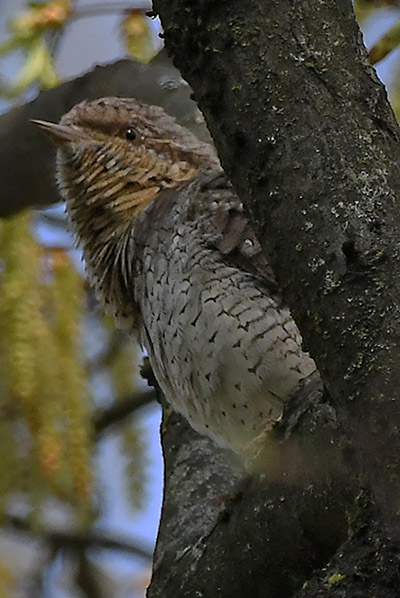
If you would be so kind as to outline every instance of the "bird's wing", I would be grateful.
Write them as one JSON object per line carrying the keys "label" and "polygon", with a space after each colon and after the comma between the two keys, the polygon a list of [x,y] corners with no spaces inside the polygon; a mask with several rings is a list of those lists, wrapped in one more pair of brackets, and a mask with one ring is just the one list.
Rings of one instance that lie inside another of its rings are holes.
{"label": "bird's wing", "polygon": [[203,226],[207,239],[207,244],[217,249],[221,254],[223,260],[254,276],[267,285],[270,291],[275,294],[278,290],[275,278],[272,270],[250,223],[241,201],[234,191],[230,182],[224,174],[217,174],[198,178],[196,200],[191,202],[191,212],[190,217],[204,221]]}
{"label": "bird's wing", "polygon": [[280,295],[272,270],[244,210],[243,205],[226,176],[220,171],[199,172],[192,181],[183,183],[176,188],[163,190],[158,198],[144,209],[135,222],[131,240],[134,244],[133,255],[140,255],[151,238],[156,247],[160,237],[167,231],[172,231],[177,225],[175,210],[179,204],[179,219],[197,224],[192,227],[196,235],[201,234],[205,245],[219,252],[221,261],[248,273],[272,295],[278,299]]}

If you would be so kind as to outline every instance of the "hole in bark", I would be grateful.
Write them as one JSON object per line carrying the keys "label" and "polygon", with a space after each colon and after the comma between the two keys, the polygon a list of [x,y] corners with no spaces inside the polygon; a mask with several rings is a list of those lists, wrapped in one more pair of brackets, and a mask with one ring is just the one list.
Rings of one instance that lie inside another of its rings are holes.
{"label": "hole in bark", "polygon": [[381,222],[378,220],[372,220],[369,224],[369,226],[368,227],[371,232],[379,233],[381,229]]}
{"label": "hole in bark", "polygon": [[358,254],[357,250],[356,250],[354,241],[352,240],[348,240],[348,241],[343,242],[342,249],[344,256],[345,254],[347,266],[348,265],[355,262],[357,258]]}
{"label": "hole in bark", "polygon": [[228,523],[231,517],[231,514],[226,510],[225,510],[221,512],[219,516],[219,521],[222,523]]}
{"label": "hole in bark", "polygon": [[234,136],[234,142],[237,148],[242,149],[247,145],[248,141],[247,137],[245,133],[241,131],[235,131]]}

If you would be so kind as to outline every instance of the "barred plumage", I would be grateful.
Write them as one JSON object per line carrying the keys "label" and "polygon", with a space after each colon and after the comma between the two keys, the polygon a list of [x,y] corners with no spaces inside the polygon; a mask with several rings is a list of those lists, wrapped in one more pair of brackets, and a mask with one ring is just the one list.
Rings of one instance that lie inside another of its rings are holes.
{"label": "barred plumage", "polygon": [[60,189],[84,252],[90,278],[103,302],[112,309],[119,323],[130,331],[135,330],[148,353],[156,377],[170,404],[185,416],[196,430],[208,435],[221,445],[245,455],[252,441],[279,419],[285,399],[302,378],[313,372],[316,364],[301,348],[301,336],[288,310],[283,304],[272,274],[239,200],[222,171],[213,149],[180,126],[160,108],[144,105],[132,99],[107,98],[77,105],[56,125],[40,123],[59,144],[58,161],[58,178]]}

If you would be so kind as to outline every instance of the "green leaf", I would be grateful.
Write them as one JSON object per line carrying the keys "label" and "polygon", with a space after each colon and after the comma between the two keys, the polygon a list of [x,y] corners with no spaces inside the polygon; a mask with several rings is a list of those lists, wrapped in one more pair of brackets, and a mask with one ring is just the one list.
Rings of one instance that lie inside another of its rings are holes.
{"label": "green leaf", "polygon": [[12,95],[18,95],[35,82],[39,82],[46,88],[56,86],[59,81],[57,76],[54,70],[52,58],[43,36],[42,35],[34,37],[27,50],[27,59],[19,72],[11,88]]}
{"label": "green leaf", "polygon": [[0,56],[8,53],[16,49],[20,46],[20,41],[16,38],[14,37],[0,44]]}
{"label": "green leaf", "polygon": [[129,53],[137,60],[146,64],[154,57],[157,52],[147,20],[140,10],[133,9],[129,14],[122,22],[122,30],[125,40],[125,45]]}

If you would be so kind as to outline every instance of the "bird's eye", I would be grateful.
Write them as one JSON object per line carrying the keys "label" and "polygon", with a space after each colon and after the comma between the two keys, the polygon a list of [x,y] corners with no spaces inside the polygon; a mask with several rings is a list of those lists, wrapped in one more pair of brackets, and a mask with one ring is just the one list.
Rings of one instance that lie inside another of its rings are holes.
{"label": "bird's eye", "polygon": [[135,129],[132,127],[128,127],[126,130],[125,135],[126,139],[131,141],[132,140],[136,139],[137,134],[136,133]]}

